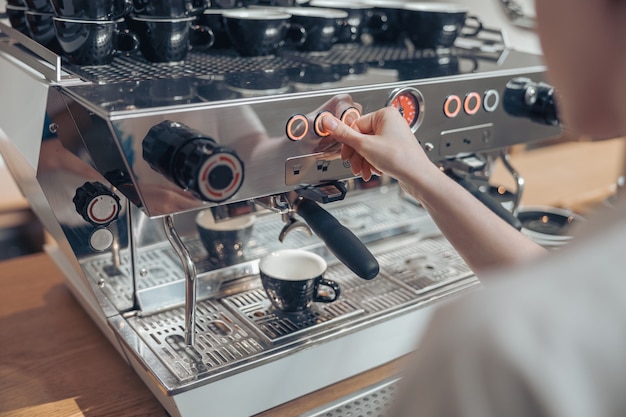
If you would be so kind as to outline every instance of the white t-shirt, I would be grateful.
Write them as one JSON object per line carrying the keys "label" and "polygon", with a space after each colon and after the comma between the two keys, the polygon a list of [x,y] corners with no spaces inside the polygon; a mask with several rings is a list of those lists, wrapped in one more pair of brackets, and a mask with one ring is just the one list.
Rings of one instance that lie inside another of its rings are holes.
{"label": "white t-shirt", "polygon": [[573,243],[529,265],[492,272],[483,278],[485,289],[469,294],[438,309],[428,331],[411,359],[411,369],[407,370],[390,416],[449,417],[543,417],[587,417],[626,416],[626,203],[587,221]]}

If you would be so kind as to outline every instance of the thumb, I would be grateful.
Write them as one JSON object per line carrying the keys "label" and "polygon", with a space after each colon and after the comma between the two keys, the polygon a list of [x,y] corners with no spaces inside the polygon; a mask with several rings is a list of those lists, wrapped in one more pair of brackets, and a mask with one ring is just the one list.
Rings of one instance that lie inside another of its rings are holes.
{"label": "thumb", "polygon": [[345,144],[354,148],[359,148],[358,144],[360,139],[360,133],[347,125],[332,115],[324,115],[322,119],[322,126],[325,131],[329,132],[334,139],[341,143]]}

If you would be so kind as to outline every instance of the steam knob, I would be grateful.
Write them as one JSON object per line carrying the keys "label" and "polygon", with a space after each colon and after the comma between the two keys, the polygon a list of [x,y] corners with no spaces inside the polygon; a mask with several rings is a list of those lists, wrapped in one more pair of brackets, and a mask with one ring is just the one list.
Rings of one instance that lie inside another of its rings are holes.
{"label": "steam knob", "polygon": [[233,196],[241,187],[244,177],[244,164],[233,150],[217,144],[215,140],[178,122],[164,121],[152,128],[142,142],[144,160],[155,170],[182,188],[188,190],[200,199],[212,202],[222,202]]}
{"label": "steam knob", "polygon": [[558,116],[554,87],[542,82],[536,82],[524,77],[519,77],[511,80],[506,84],[505,91],[503,97],[503,105],[506,112],[513,116],[520,117],[525,117],[542,124],[554,126],[558,126],[560,123]]}
{"label": "steam knob", "polygon": [[119,216],[121,209],[120,201],[119,197],[104,185],[98,182],[87,182],[80,186],[76,191],[73,201],[77,212],[88,222],[95,226],[105,226],[116,220]]}

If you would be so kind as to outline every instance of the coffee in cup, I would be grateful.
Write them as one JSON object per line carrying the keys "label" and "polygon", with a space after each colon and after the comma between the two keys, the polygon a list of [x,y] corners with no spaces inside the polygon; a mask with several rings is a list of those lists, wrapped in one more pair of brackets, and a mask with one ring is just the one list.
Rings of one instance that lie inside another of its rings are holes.
{"label": "coffee in cup", "polygon": [[210,208],[198,213],[195,220],[199,235],[204,247],[207,251],[209,260],[213,265],[222,267],[239,263],[245,259],[245,248],[251,238],[253,227],[256,217],[254,214],[246,214],[220,221],[216,221]]}
{"label": "coffee in cup", "polygon": [[261,281],[269,300],[275,308],[287,312],[298,312],[307,309],[314,302],[330,303],[337,300],[340,294],[340,285],[334,281],[323,277],[327,267],[325,260],[320,256],[309,251],[298,249],[283,249],[271,253],[260,260],[259,269]]}

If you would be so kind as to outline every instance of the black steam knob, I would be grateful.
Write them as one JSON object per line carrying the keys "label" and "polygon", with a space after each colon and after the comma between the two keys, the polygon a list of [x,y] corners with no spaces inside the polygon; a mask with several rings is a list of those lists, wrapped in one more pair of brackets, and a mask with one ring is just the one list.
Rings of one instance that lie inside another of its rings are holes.
{"label": "black steam knob", "polygon": [[513,116],[528,118],[535,122],[547,125],[558,126],[560,123],[559,119],[554,87],[542,82],[536,82],[524,77],[519,77],[511,80],[506,84],[505,91],[503,97],[503,106],[506,112]]}
{"label": "black steam knob", "polygon": [[76,190],[73,200],[76,210],[86,221],[96,226],[106,226],[117,219],[121,210],[120,198],[107,187],[99,182],[86,182]]}
{"label": "black steam knob", "polygon": [[191,192],[199,199],[212,202],[222,202],[233,196],[242,185],[244,177],[244,164],[233,150],[217,144],[215,140],[178,122],[164,121],[151,128],[142,143],[144,160],[155,170],[182,188]]}

